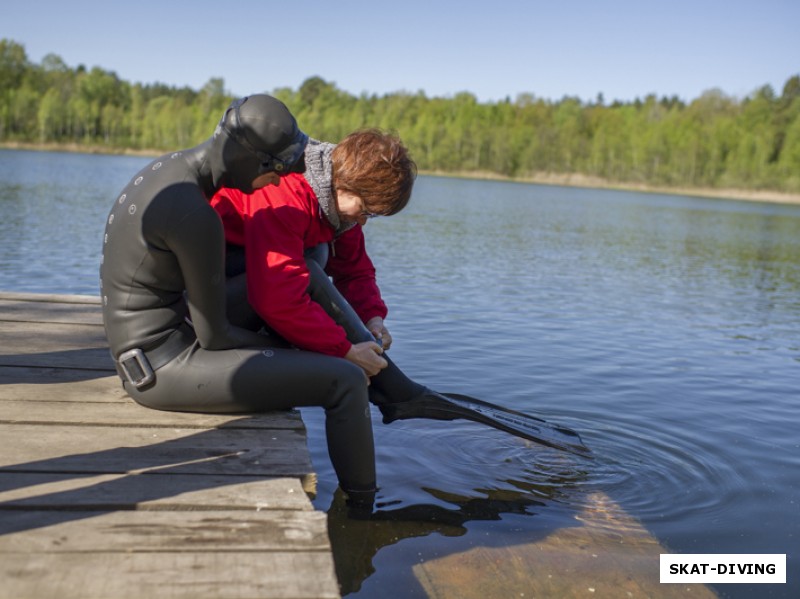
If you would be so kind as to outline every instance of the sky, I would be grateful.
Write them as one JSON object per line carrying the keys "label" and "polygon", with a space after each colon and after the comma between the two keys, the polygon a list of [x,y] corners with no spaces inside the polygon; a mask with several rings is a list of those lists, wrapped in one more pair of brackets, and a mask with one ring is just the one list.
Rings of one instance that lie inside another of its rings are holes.
{"label": "sky", "polygon": [[108,0],[0,0],[0,37],[23,44],[30,62],[39,63],[46,54],[58,54],[68,66],[100,67],[129,82],[160,83],[199,90],[210,78],[222,78],[226,92],[239,96],[287,87],[296,90],[308,77],[317,76],[354,95],[421,91],[429,97],[451,97],[460,92],[471,92],[482,102],[495,102],[524,93],[553,101],[570,96],[593,102],[601,93],[605,101],[631,101],[652,94],[690,101],[713,88],[740,99],[769,84],[779,95],[788,78],[800,73],[800,0],[552,0],[545,2],[538,0],[402,0],[314,0],[279,2],[267,0],[138,0],[131,2]]}

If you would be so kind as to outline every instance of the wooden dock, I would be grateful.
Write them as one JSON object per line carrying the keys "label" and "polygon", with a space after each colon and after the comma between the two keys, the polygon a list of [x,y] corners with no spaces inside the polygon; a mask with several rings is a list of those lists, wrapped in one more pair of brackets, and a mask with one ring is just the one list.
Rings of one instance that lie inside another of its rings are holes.
{"label": "wooden dock", "polygon": [[[228,416],[160,412],[137,406],[124,392],[111,363],[102,328],[99,300],[93,297],[0,293],[0,599],[164,599],[339,598],[326,514],[314,510],[309,498],[315,486],[303,424],[297,412]],[[598,493],[586,501],[573,526],[551,532],[537,542],[475,548],[413,565],[411,574],[431,599],[458,599],[510,597],[581,598],[631,597],[712,599],[716,593],[702,585],[661,585],[658,579],[658,555],[667,552],[641,525],[607,496]],[[368,551],[367,556],[354,557],[372,563],[371,537],[383,535],[393,522],[351,521],[346,528],[357,541],[347,552]],[[403,588],[393,588],[387,596],[404,597]]]}
{"label": "wooden dock", "polygon": [[314,510],[307,494],[313,492],[314,480],[303,424],[297,412],[228,416],[160,412],[137,406],[124,392],[111,363],[102,328],[99,301],[93,297],[1,293],[0,298],[0,580],[0,599],[247,598],[318,598],[339,597],[325,514]]}

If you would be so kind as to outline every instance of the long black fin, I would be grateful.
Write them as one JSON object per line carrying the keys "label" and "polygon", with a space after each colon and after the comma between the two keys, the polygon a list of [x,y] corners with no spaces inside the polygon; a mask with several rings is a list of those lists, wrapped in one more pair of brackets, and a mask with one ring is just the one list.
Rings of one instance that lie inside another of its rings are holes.
{"label": "long black fin", "polygon": [[[435,392],[409,379],[392,361],[388,355],[383,355],[389,363],[388,367],[372,378],[371,399],[380,409],[386,424],[397,420],[419,418],[442,420],[464,419],[484,424],[540,444],[582,456],[589,456],[591,452],[583,443],[578,433],[566,427],[552,424],[542,419],[467,396],[456,394]],[[353,309],[328,278],[319,262],[327,261],[327,254],[324,246],[319,246],[323,258],[308,255],[306,260],[311,276],[309,295],[325,309],[335,322],[344,328],[350,341],[356,343],[374,339]]]}
{"label": "long black fin", "polygon": [[380,409],[384,416],[384,424],[399,420],[417,418],[444,420],[464,419],[487,425],[522,438],[550,447],[589,458],[591,451],[583,443],[579,434],[573,430],[564,426],[551,424],[543,419],[460,394],[442,393],[428,390],[425,394],[409,401],[381,405]]}

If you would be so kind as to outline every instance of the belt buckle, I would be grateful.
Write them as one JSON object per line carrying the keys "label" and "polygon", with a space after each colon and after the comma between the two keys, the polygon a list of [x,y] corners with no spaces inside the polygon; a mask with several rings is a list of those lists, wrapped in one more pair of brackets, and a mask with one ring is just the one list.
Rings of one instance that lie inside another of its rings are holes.
{"label": "belt buckle", "polygon": [[148,360],[143,351],[139,348],[135,348],[125,352],[119,356],[118,362],[127,380],[138,389],[147,385],[155,379],[155,374]]}

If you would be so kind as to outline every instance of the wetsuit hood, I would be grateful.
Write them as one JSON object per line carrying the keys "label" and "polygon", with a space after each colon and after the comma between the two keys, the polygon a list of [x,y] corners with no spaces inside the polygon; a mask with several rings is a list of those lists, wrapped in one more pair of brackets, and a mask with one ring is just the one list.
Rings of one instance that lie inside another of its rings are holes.
{"label": "wetsuit hood", "polygon": [[215,187],[232,187],[247,193],[253,193],[252,181],[260,175],[270,172],[281,174],[292,172],[304,172],[305,168],[303,157],[308,138],[299,128],[295,119],[283,103],[270,95],[258,94],[233,101],[221,119],[212,138],[212,169]]}

